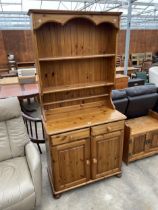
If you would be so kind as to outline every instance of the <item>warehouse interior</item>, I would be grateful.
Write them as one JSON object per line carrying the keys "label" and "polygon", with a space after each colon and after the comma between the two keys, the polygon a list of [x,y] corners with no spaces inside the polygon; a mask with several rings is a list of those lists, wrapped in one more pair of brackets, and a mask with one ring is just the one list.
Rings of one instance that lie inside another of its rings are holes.
{"label": "warehouse interior", "polygon": [[16,0],[0,0],[0,210],[99,210],[158,210],[158,204],[158,169],[157,165],[158,155],[158,0]]}

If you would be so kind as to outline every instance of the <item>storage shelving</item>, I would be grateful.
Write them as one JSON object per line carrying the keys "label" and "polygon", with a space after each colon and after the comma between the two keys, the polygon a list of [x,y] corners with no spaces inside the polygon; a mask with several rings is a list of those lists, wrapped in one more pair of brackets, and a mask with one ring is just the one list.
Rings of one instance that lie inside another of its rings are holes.
{"label": "storage shelving", "polygon": [[[58,195],[60,193],[78,186],[84,185],[109,176],[121,174],[122,150],[123,140],[124,122],[125,116],[115,110],[111,100],[111,91],[114,86],[116,53],[116,44],[120,18],[120,13],[92,12],[54,11],[44,10],[30,10],[33,24],[33,33],[36,56],[36,64],[38,71],[40,91],[40,98],[42,107],[43,121],[47,139],[48,170],[54,195]],[[108,157],[109,152],[112,154]],[[107,165],[103,164],[105,161]]]}

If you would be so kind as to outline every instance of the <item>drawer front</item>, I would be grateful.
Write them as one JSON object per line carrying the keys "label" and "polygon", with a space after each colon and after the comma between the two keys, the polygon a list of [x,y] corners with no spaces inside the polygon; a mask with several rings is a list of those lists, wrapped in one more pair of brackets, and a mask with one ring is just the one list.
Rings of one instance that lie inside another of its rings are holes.
{"label": "drawer front", "polygon": [[107,140],[105,139],[109,140],[109,138],[114,138],[120,136],[122,133],[120,130],[119,131],[111,132],[112,133],[101,134],[94,136],[93,135],[93,140],[99,141],[100,140],[104,140],[102,139]]}
{"label": "drawer front", "polygon": [[79,140],[81,139],[90,138],[90,134],[89,129],[84,129],[75,131],[70,132],[66,132],[58,135],[55,135],[51,136],[51,142],[52,146],[53,146],[66,143]]}
{"label": "drawer front", "polygon": [[119,122],[115,122],[102,125],[92,127],[92,136],[97,136],[97,135],[109,133],[115,131],[124,129],[124,121],[117,121]]}

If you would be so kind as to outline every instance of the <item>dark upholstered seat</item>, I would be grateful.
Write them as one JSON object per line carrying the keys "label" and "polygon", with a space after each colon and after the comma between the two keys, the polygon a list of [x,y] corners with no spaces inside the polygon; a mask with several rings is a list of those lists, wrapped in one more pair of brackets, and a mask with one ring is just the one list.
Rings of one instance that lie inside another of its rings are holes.
{"label": "dark upholstered seat", "polygon": [[158,99],[158,95],[156,86],[154,85],[148,85],[146,86],[139,86],[128,88],[126,89],[126,93],[128,97],[128,104],[126,114],[127,118],[131,118],[138,117],[145,115],[147,115],[149,110],[154,108]]}
{"label": "dark upholstered seat", "polygon": [[127,107],[128,101],[127,97],[126,92],[125,90],[113,90],[112,93],[112,99],[115,106],[117,110],[124,114],[125,114]]}

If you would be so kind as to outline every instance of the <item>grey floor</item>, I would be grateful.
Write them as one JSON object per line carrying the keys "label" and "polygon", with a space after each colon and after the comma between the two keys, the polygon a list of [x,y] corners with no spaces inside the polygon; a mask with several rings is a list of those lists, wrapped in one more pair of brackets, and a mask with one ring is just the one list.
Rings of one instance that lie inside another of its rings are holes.
{"label": "grey floor", "polygon": [[158,155],[131,163],[128,167],[123,163],[122,169],[123,173],[121,178],[113,177],[73,190],[63,193],[60,199],[55,200],[52,196],[50,185],[48,178],[47,171],[46,154],[45,147],[44,144],[42,148],[43,152],[42,156],[43,174],[43,193],[41,202],[41,206],[38,207],[34,210],[158,210]]}
{"label": "grey floor", "polygon": [[43,146],[42,162],[43,166],[43,194],[40,207],[36,208],[36,210],[158,210],[158,155],[131,163],[127,167],[124,163],[122,168],[123,174],[121,178],[113,177],[73,190],[63,193],[60,199],[55,200],[52,196],[50,185],[48,178],[47,171],[46,154]]}

